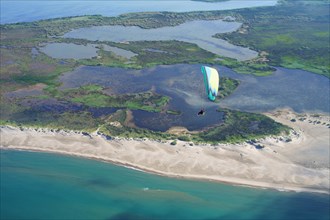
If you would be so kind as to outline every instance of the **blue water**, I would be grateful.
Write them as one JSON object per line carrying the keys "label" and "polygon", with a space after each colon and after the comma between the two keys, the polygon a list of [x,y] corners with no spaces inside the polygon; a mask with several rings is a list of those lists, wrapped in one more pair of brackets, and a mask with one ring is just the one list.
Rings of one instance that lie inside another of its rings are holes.
{"label": "blue water", "polygon": [[5,150],[1,150],[0,154],[1,162],[0,197],[1,201],[0,212],[1,219],[156,219],[264,219],[329,219],[329,195],[321,194],[283,192],[227,185],[218,183],[168,178],[150,174],[102,162],[80,158],[44,153]]}
{"label": "blue water", "polygon": [[42,19],[46,19],[69,16],[100,14],[106,16],[116,16],[124,13],[148,11],[168,11],[177,12],[198,11],[221,10],[262,6],[272,6],[276,4],[278,0],[269,0],[265,1],[255,0],[234,0],[216,3],[208,3],[195,1],[181,0],[177,1],[157,0],[147,0],[141,1],[142,0],[93,1],[72,1],[68,0],[56,1],[15,1],[1,0],[0,3],[1,9],[0,18],[1,24],[8,23],[34,21]]}

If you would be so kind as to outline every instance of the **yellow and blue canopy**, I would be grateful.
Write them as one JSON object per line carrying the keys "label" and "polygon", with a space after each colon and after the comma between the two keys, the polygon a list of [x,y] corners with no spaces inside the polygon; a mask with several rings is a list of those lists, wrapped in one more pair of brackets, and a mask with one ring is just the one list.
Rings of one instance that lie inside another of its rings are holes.
{"label": "yellow and blue canopy", "polygon": [[201,70],[204,76],[204,82],[206,90],[207,95],[209,100],[214,101],[215,101],[218,92],[219,86],[219,75],[216,69],[207,66],[203,66],[202,65]]}

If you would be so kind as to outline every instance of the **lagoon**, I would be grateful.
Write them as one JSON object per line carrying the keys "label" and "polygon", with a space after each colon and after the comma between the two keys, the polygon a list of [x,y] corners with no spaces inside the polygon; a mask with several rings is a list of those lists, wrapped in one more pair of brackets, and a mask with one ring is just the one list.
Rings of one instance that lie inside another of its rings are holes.
{"label": "lagoon", "polygon": [[[175,65],[163,65],[155,67],[138,70],[119,68],[92,66],[86,66],[80,67],[71,72],[63,74],[59,79],[62,84],[61,89],[70,88],[76,88],[80,86],[91,84],[97,84],[111,90],[111,92],[119,94],[141,92],[153,89],[158,93],[172,97],[169,105],[169,109],[177,110],[183,113],[179,115],[170,115],[140,111],[133,111],[134,120],[137,126],[151,129],[164,131],[173,126],[182,126],[186,127],[190,130],[197,130],[212,125],[222,122],[222,114],[215,110],[221,107],[252,112],[264,112],[274,110],[278,108],[290,108],[297,112],[323,112],[327,114],[330,112],[329,101],[329,95],[330,91],[328,78],[323,76],[300,70],[291,70],[283,68],[278,68],[274,74],[264,77],[259,77],[251,75],[238,74],[230,69],[220,66],[213,66],[218,70],[221,77],[225,76],[238,79],[241,83],[235,92],[230,96],[218,102],[210,102],[206,98],[202,75],[200,71],[201,65],[197,64],[192,65],[184,64],[179,64]],[[197,114],[201,107],[205,107],[207,111],[204,117],[198,117]]]}
{"label": "lagoon", "polygon": [[72,38],[85,39],[95,41],[108,41],[117,42],[140,41],[156,41],[177,40],[196,44],[201,48],[211,52],[215,54],[240,60],[248,60],[257,57],[258,53],[248,48],[233,45],[224,40],[215,38],[212,36],[218,33],[223,33],[232,32],[238,29],[241,25],[241,23],[235,22],[227,22],[220,20],[215,20],[207,21],[200,20],[196,21],[192,21],[184,23],[183,24],[171,27],[165,27],[150,29],[145,29],[135,26],[121,26],[117,25],[113,26],[99,26],[84,28],[73,30],[65,34],[63,37],[68,38]]}
{"label": "lagoon", "polygon": [[79,45],[71,43],[51,43],[39,48],[41,52],[42,52],[53,58],[68,59],[84,59],[91,58],[97,56],[97,50],[99,50],[95,47],[96,46],[91,44],[85,45]]}

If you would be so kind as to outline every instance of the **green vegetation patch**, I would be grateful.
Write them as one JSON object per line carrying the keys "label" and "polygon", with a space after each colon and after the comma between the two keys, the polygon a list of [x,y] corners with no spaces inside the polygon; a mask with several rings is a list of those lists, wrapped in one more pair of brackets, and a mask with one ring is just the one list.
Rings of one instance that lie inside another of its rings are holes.
{"label": "green vegetation patch", "polygon": [[[118,44],[111,42],[101,42],[135,52],[139,55],[129,60],[115,55],[108,51],[100,50],[98,57],[69,62],[75,65],[100,65],[130,68],[143,68],[163,64],[186,63],[219,63],[233,69],[239,73],[246,73],[258,75],[265,75],[270,74],[275,70],[270,66],[282,66],[290,68],[298,68],[329,76],[330,72],[329,58],[329,1],[282,1],[277,6],[253,8],[225,11],[191,12],[182,13],[166,12],[131,13],[113,17],[104,17],[99,15],[58,18],[32,22],[0,25],[1,39],[1,60],[15,63],[6,65],[4,73],[13,73],[17,72],[25,74],[32,73],[31,68],[26,68],[26,61],[16,62],[15,58],[5,60],[5,50],[15,48],[19,49],[37,47],[40,43],[59,42],[73,42],[78,44],[95,43],[102,43],[77,39],[66,39],[58,37],[71,30],[86,27],[110,25],[138,26],[142,28],[155,28],[178,25],[191,20],[206,20],[223,19],[229,16],[236,20],[244,23],[240,29],[234,33],[219,34],[215,36],[222,38],[234,44],[254,49],[261,53],[265,51],[269,54],[250,61],[241,62],[227,59],[218,62],[214,60],[219,57],[199,48],[195,45],[187,43],[174,41],[154,42],[131,42],[127,44]],[[166,51],[161,53],[145,50],[145,48],[151,48],[157,50]],[[24,66],[25,70],[17,70],[17,66]],[[14,57],[9,54],[7,58]],[[213,2],[217,0],[205,0]]]}
{"label": "green vegetation patch", "polygon": [[119,109],[121,110],[118,110],[106,119],[103,125],[99,128],[99,132],[105,135],[110,136],[118,137],[131,138],[148,138],[154,140],[167,140],[175,138],[175,136],[164,132],[154,131],[146,129],[135,127],[124,126],[127,116],[127,111],[125,110]]}
{"label": "green vegetation patch", "polygon": [[[60,63],[59,60],[51,58],[42,53],[38,53],[33,56],[31,51],[34,47],[30,48],[24,44],[11,48],[0,48],[1,73],[0,78],[0,87],[5,91],[12,91],[15,89],[25,87],[29,85],[34,85],[38,83],[42,83],[48,86],[54,86],[58,85],[57,79],[60,74],[64,72],[72,70],[76,65],[75,63],[69,61],[64,63]],[[10,87],[7,85],[10,84]]]}
{"label": "green vegetation patch", "polygon": [[113,114],[115,116],[110,116],[109,120],[104,124],[100,130],[104,134],[110,136],[115,136],[129,138],[147,138],[155,140],[172,140],[191,141],[197,143],[209,143],[214,144],[223,142],[226,143],[237,143],[258,138],[261,138],[270,135],[278,135],[288,132],[290,128],[274,121],[270,118],[261,114],[236,111],[227,109],[219,109],[219,114],[223,114],[223,121],[218,125],[199,132],[190,132],[176,135],[165,132],[161,132],[144,129],[136,127],[132,128],[123,125],[126,118],[126,111],[120,110]]}
{"label": "green vegetation patch", "polygon": [[219,86],[218,98],[223,99],[228,96],[232,94],[236,89],[239,86],[240,82],[238,80],[227,77],[220,77]]}
{"label": "green vegetation patch", "polygon": [[200,133],[192,135],[192,141],[213,143],[224,142],[241,142],[245,140],[249,140],[263,137],[269,135],[278,135],[289,130],[288,127],[276,122],[270,118],[261,114],[253,113],[242,112],[233,110],[223,109],[219,109],[218,111],[224,113],[223,123],[218,126],[209,129]]}
{"label": "green vegetation patch", "polygon": [[288,68],[297,68],[324,75],[330,78],[330,56],[329,52],[330,48],[329,39],[329,2],[325,1],[317,2],[309,2],[295,1],[289,2],[283,1],[283,4],[272,7],[267,7],[246,9],[234,10],[242,16],[243,26],[237,31],[232,33],[218,34],[216,36],[237,45],[251,48],[260,52],[265,50],[268,54],[266,63],[275,66],[282,66]]}
{"label": "green vegetation patch", "polygon": [[37,128],[42,127],[56,129],[61,129],[65,130],[67,129],[71,130],[88,131],[92,131],[96,130],[99,126],[101,121],[98,119],[93,117],[91,113],[83,111],[58,113],[43,111],[36,110],[32,109],[26,109],[26,110],[18,112],[12,115],[8,118],[4,118],[4,116],[0,116],[0,124],[9,125],[29,127],[35,127]]}
{"label": "green vegetation patch", "polygon": [[272,74],[276,69],[273,67],[269,66],[265,60],[266,58],[260,56],[255,59],[246,61],[238,61],[234,59],[230,58],[226,58],[224,57],[217,61],[218,64],[229,67],[230,68],[236,72],[242,74],[252,74],[256,76],[266,76]]}
{"label": "green vegetation patch", "polygon": [[166,113],[168,114],[177,115],[181,115],[181,112],[176,110],[167,110]]}
{"label": "green vegetation patch", "polygon": [[[130,60],[134,63],[134,67],[140,68],[144,68],[153,66],[158,65],[166,65],[180,63],[197,63],[206,62],[204,63],[212,62],[216,57],[216,55],[212,53],[200,48],[195,44],[180,41],[173,40],[169,41],[141,41],[131,42],[128,44],[117,44],[116,46],[126,50],[129,50],[139,55]],[[154,50],[146,50],[146,48],[151,48]],[[155,51],[163,51],[161,52],[153,52]]]}
{"label": "green vegetation patch", "polygon": [[86,85],[88,86],[83,86],[77,89],[69,89],[61,92],[59,99],[64,99],[68,101],[76,103],[80,103],[86,106],[93,107],[108,107],[127,108],[133,110],[143,110],[153,112],[160,112],[166,106],[170,99],[169,97],[160,95],[150,91],[141,93],[128,94],[116,95],[108,95],[103,92],[103,87],[96,85]]}

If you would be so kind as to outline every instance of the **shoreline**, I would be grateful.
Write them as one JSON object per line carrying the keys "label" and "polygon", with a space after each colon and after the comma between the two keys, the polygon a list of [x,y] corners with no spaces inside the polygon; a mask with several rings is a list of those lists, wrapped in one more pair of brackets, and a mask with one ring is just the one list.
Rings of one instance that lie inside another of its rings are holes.
{"label": "shoreline", "polygon": [[[170,141],[162,142],[147,140],[117,139],[107,140],[95,132],[88,136],[73,132],[60,131],[56,132],[49,129],[20,128],[8,126],[1,126],[1,150],[14,150],[37,151],[81,157],[107,162],[141,171],[168,177],[220,182],[233,185],[289,191],[323,193],[330,194],[329,183],[329,141],[329,116],[321,115],[315,117],[311,114],[298,114],[286,109],[264,114],[278,121],[291,127],[295,130],[287,137],[268,137],[252,143],[208,145],[195,145],[191,146],[186,142],[180,141],[174,146],[170,145]],[[258,150],[256,146],[263,146]],[[302,117],[307,119],[301,121]]]}
{"label": "shoreline", "polygon": [[207,177],[191,175],[175,175],[177,174],[159,172],[145,167],[144,168],[130,164],[125,163],[117,161],[114,161],[110,159],[105,159],[101,157],[96,157],[80,154],[70,154],[66,152],[56,151],[50,151],[38,149],[24,148],[10,148],[10,149],[0,146],[0,150],[7,150],[31,152],[37,152],[54,154],[72,157],[75,157],[98,161],[124,167],[130,169],[155,175],[171,178],[202,181],[216,182],[229,185],[242,187],[246,187],[258,189],[266,189],[279,191],[286,192],[295,192],[299,193],[300,192],[313,193],[330,194],[330,192],[325,190],[319,189],[308,188],[289,186],[279,186],[266,183],[259,182],[249,181],[242,179],[237,179],[237,181],[234,179],[211,178]]}

